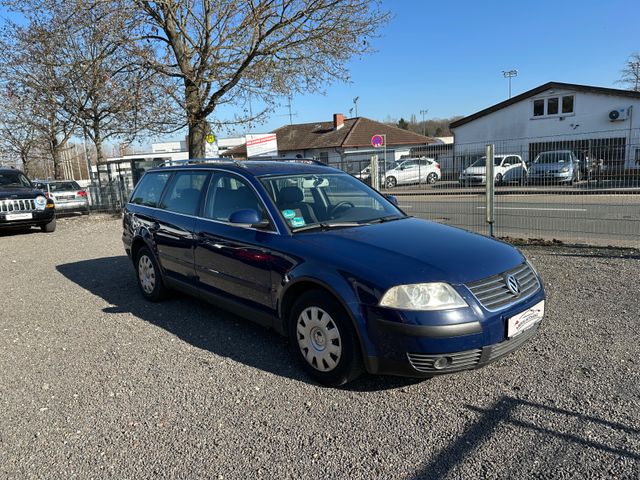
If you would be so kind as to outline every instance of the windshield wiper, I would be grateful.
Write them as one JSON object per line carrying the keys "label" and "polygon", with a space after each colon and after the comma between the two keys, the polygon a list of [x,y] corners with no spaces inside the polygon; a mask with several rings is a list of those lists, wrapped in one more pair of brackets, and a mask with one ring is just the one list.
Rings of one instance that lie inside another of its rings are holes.
{"label": "windshield wiper", "polygon": [[325,231],[334,228],[341,228],[354,227],[361,226],[361,223],[353,222],[333,222],[329,223],[321,223],[308,225],[297,228],[292,232],[295,233],[303,231],[316,230],[314,229]]}
{"label": "windshield wiper", "polygon": [[400,220],[400,219],[409,218],[409,216],[390,215],[382,217],[373,219],[362,224],[372,224],[383,223],[391,221]]}

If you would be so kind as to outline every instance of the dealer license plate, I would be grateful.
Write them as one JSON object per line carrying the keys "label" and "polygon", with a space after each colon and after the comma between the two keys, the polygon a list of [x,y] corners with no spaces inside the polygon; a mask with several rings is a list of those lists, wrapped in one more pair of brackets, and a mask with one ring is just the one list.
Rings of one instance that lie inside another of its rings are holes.
{"label": "dealer license plate", "polygon": [[507,337],[510,338],[517,336],[535,325],[542,320],[544,313],[545,302],[544,300],[531,307],[531,308],[512,317],[508,318],[507,323]]}
{"label": "dealer license plate", "polygon": [[20,213],[18,214],[6,214],[5,218],[6,218],[7,221],[18,220],[32,219],[33,217],[32,213]]}

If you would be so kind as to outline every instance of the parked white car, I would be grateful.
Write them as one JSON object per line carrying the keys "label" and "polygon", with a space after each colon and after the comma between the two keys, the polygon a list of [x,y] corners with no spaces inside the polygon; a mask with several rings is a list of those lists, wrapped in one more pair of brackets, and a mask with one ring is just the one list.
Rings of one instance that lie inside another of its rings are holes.
{"label": "parked white car", "polygon": [[439,163],[430,158],[423,157],[421,158],[412,158],[402,161],[397,167],[387,171],[384,177],[384,185],[388,188],[392,188],[398,185],[421,183],[435,184],[441,177],[441,171]]}
{"label": "parked white car", "polygon": [[[505,155],[494,155],[494,183],[497,184],[516,182],[522,184],[526,183],[528,171],[526,164],[519,155],[514,155],[509,154]],[[461,172],[459,176],[459,181],[462,186],[467,186],[473,184],[486,184],[486,173],[485,169],[486,161],[486,156],[483,156]]]}

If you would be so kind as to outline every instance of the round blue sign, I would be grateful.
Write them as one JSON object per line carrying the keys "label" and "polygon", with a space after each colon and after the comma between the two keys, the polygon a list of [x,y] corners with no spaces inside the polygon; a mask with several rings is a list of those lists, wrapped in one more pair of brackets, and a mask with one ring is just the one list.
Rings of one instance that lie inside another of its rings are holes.
{"label": "round blue sign", "polygon": [[372,146],[375,147],[379,147],[383,146],[384,142],[384,139],[382,135],[377,134],[373,136],[372,135],[371,142]]}

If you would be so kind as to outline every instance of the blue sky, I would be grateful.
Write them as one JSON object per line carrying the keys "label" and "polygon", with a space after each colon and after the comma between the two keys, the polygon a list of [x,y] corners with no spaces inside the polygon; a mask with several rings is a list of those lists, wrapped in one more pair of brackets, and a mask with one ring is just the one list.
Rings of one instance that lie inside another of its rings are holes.
{"label": "blue sky", "polygon": [[[450,2],[423,0],[383,0],[384,7],[393,13],[394,17],[373,42],[377,52],[350,63],[352,83],[335,83],[328,86],[324,94],[300,95],[293,98],[294,123],[329,120],[333,113],[341,112],[347,114],[355,96],[360,96],[358,114],[378,120],[408,118],[413,114],[420,118],[420,110],[428,109],[427,118],[466,115],[505,99],[508,94],[507,80],[500,74],[504,70],[517,69],[519,73],[512,83],[513,95],[549,81],[577,83],[619,88],[615,83],[626,60],[631,53],[640,50],[640,38],[636,24],[640,14],[640,1],[636,0],[541,0],[531,1],[461,0]],[[253,132],[267,132],[289,122],[286,107],[281,107],[261,127],[251,128]],[[220,112],[222,118],[229,110]]]}
{"label": "blue sky", "polygon": [[[420,119],[420,109],[429,109],[427,117],[448,117],[454,115],[466,115],[505,99],[508,95],[508,84],[501,71],[516,68],[519,73],[512,83],[513,95],[550,81],[557,81],[620,88],[615,82],[625,61],[632,52],[640,50],[640,38],[636,24],[640,14],[639,0],[579,1],[469,1],[441,2],[422,0],[386,0],[383,5],[394,13],[394,18],[380,33],[374,44],[378,52],[365,58],[351,62],[352,84],[337,83],[329,86],[325,95],[306,95],[293,98],[294,122],[310,122],[330,119],[334,112],[348,113],[354,96],[360,96],[358,114],[383,121],[387,116],[409,118],[413,112]],[[288,122],[284,106],[262,127],[264,132]]]}

